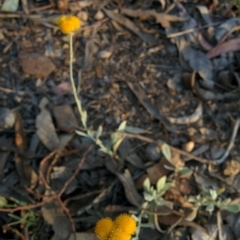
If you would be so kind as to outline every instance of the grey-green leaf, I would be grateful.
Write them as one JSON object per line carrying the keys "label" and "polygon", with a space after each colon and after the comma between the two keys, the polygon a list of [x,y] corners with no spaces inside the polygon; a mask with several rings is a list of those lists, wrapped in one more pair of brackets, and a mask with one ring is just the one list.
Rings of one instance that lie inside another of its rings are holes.
{"label": "grey-green leaf", "polygon": [[127,124],[127,121],[124,121],[119,125],[118,130],[120,132],[124,132]]}
{"label": "grey-green leaf", "polygon": [[159,180],[158,180],[156,185],[157,189],[158,194],[164,187],[166,182],[167,177],[166,179],[166,176],[161,177]]}
{"label": "grey-green leaf", "polygon": [[83,125],[86,130],[87,128],[87,111],[85,110],[83,110],[81,114],[81,120]]}
{"label": "grey-green leaf", "polygon": [[7,199],[5,197],[1,196],[0,197],[0,208],[5,207],[8,203]]}
{"label": "grey-green leaf", "polygon": [[143,187],[146,192],[150,191],[150,187],[151,183],[150,185],[150,179],[148,178],[146,178],[143,183]]}
{"label": "grey-green leaf", "polygon": [[75,130],[76,133],[81,136],[88,137],[89,137],[88,134],[85,133],[81,131],[77,130]]}
{"label": "grey-green leaf", "polygon": [[142,134],[147,132],[147,131],[141,128],[130,126],[126,126],[125,128],[125,132],[136,134]]}
{"label": "grey-green leaf", "polygon": [[240,211],[240,207],[236,204],[229,204],[228,206],[227,204],[226,210],[230,212],[236,213]]}
{"label": "grey-green leaf", "polygon": [[192,175],[193,171],[190,169],[186,167],[182,168],[184,169],[181,169],[179,173],[181,177],[190,177]]}
{"label": "grey-green leaf", "polygon": [[165,143],[163,144],[162,145],[161,149],[163,154],[168,161],[172,164],[173,164],[172,159],[171,151],[169,145]]}
{"label": "grey-green leaf", "polygon": [[96,135],[96,139],[99,139],[100,135],[101,136],[103,128],[102,129],[102,125],[100,125],[97,130]]}

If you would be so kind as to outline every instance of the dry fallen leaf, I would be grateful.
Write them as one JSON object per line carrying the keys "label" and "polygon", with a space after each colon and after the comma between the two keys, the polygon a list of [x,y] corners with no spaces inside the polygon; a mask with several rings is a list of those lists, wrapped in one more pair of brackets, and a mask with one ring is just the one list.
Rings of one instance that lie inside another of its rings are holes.
{"label": "dry fallen leaf", "polygon": [[53,87],[52,90],[56,95],[67,95],[72,89],[72,87],[70,83],[68,82],[63,82],[59,84],[58,85]]}
{"label": "dry fallen leaf", "polygon": [[[49,111],[43,107],[41,107],[40,106],[41,110],[40,114],[38,114],[36,121],[37,134],[39,138],[45,146],[46,147],[51,151],[52,151],[58,148],[59,144],[59,140],[53,123],[51,115]],[[46,101],[43,98],[39,105],[43,105],[43,101]]]}
{"label": "dry fallen leaf", "polygon": [[167,28],[171,27],[170,26],[170,22],[186,21],[186,18],[176,16],[167,14],[159,13],[157,11],[153,10],[143,10],[139,9],[133,10],[134,9],[121,8],[121,13],[122,13],[131,17],[138,17],[143,20],[149,19],[151,18],[155,18],[156,22],[162,25],[162,27]]}
{"label": "dry fallen leaf", "polygon": [[13,127],[14,123],[15,125],[16,113],[7,108],[3,107],[1,108],[0,109],[0,129],[5,129]]}
{"label": "dry fallen leaf", "polygon": [[[32,166],[28,163],[26,163],[26,159],[22,156],[21,156],[17,153],[16,152],[14,158],[17,171],[17,172],[20,178],[21,185],[24,186],[28,186],[32,189],[36,186],[38,181],[38,177],[37,175],[32,168]],[[26,152],[27,150],[27,142],[24,129],[22,120],[22,116],[17,111],[16,115],[15,128],[15,143],[18,149],[22,151],[22,152]]]}
{"label": "dry fallen leaf", "polygon": [[240,40],[239,38],[235,38],[227,41],[213,48],[207,53],[207,57],[210,59],[218,56],[223,53],[226,53],[240,50]]}
{"label": "dry fallen leaf", "polygon": [[56,67],[50,59],[37,53],[20,53],[19,56],[19,63],[25,73],[28,74],[41,77],[48,77],[56,68]]}
{"label": "dry fallen leaf", "polygon": [[126,197],[130,203],[137,207],[140,207],[144,201],[142,196],[138,193],[135,187],[131,174],[130,174],[129,170],[125,170],[124,174],[119,174],[121,173],[115,172],[115,173],[123,185],[124,187]]}
{"label": "dry fallen leaf", "polygon": [[182,66],[186,68],[188,68],[188,70],[197,72],[204,81],[202,82],[208,82],[212,83],[213,81],[213,69],[211,61],[209,60],[203,52],[190,46],[188,42],[183,38],[181,38],[178,43],[178,48],[180,55],[180,61]]}
{"label": "dry fallen leaf", "polygon": [[227,162],[226,161],[225,169],[224,167],[223,174],[226,176],[234,176],[238,174],[240,170],[240,163],[238,161],[232,160]]}
{"label": "dry fallen leaf", "polygon": [[203,112],[203,108],[201,102],[200,102],[195,110],[191,115],[177,118],[169,117],[167,117],[168,121],[173,124],[190,124],[198,121],[202,116]]}
{"label": "dry fallen leaf", "polygon": [[[46,223],[52,225],[54,232],[54,238],[52,239],[63,240],[68,240],[72,231],[72,227],[70,221],[59,204],[55,198],[53,201],[47,202],[42,206],[41,211],[43,217]],[[45,195],[44,199],[47,199],[49,193],[53,194],[54,193],[50,190],[45,191]]]}
{"label": "dry fallen leaf", "polygon": [[55,106],[53,109],[53,113],[57,123],[58,128],[63,131],[67,132],[71,132],[75,130],[73,129],[76,129],[78,125],[76,117],[70,105],[65,104],[60,106]]}
{"label": "dry fallen leaf", "polygon": [[146,170],[151,183],[154,184],[156,184],[158,180],[162,177],[167,175],[173,171],[166,169],[165,166],[173,167],[172,166],[165,158],[162,158],[159,162],[148,168]]}
{"label": "dry fallen leaf", "polygon": [[104,9],[104,11],[108,16],[110,18],[118,23],[122,25],[130,30],[138,36],[144,41],[148,43],[153,44],[157,43],[157,40],[151,35],[143,33],[142,32],[140,29],[140,28],[127,18],[119,14],[109,10]]}

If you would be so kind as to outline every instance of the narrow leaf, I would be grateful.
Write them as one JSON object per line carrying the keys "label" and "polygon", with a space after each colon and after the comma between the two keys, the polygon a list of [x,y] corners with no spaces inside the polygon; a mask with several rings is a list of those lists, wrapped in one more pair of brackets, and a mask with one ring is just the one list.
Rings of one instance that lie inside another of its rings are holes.
{"label": "narrow leaf", "polygon": [[142,134],[147,133],[147,131],[141,128],[130,126],[126,126],[125,128],[125,132],[136,134]]}
{"label": "narrow leaf", "polygon": [[114,154],[116,154],[117,150],[122,142],[124,138],[123,136],[122,138],[121,138],[114,144],[113,149]]}
{"label": "narrow leaf", "polygon": [[101,136],[103,128],[102,129],[102,125],[100,125],[97,130],[96,135],[96,139],[99,139],[100,135]]}
{"label": "narrow leaf", "polygon": [[158,194],[164,187],[166,182],[167,177],[166,179],[166,176],[161,177],[159,180],[158,179],[156,186],[157,186],[157,190]]}
{"label": "narrow leaf", "polygon": [[192,170],[186,167],[182,169],[182,171],[181,169],[179,173],[182,178],[185,177],[186,178],[191,176],[193,172]]}
{"label": "narrow leaf", "polygon": [[87,114],[86,110],[83,110],[81,114],[81,120],[84,127],[85,128],[87,129]]}
{"label": "narrow leaf", "polygon": [[146,178],[143,183],[143,186],[144,190],[148,192],[150,189],[150,179],[148,178]]}
{"label": "narrow leaf", "polygon": [[81,131],[77,130],[75,130],[76,133],[81,136],[88,137],[89,137],[88,134],[85,133]]}
{"label": "narrow leaf", "polygon": [[165,157],[170,163],[174,165],[174,163],[172,161],[171,151],[169,145],[168,145],[165,143],[164,143],[161,148],[162,152]]}
{"label": "narrow leaf", "polygon": [[119,125],[118,130],[120,132],[124,132],[127,124],[127,121],[124,121]]}

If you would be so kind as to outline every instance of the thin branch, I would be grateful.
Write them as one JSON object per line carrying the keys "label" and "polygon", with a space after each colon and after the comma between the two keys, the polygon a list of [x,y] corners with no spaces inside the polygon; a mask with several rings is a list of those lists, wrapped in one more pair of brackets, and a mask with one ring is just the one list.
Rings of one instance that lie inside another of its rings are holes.
{"label": "thin branch", "polygon": [[74,179],[80,170],[84,162],[87,155],[90,151],[92,149],[93,145],[90,145],[87,150],[84,154],[82,158],[81,158],[77,167],[73,174],[65,183],[62,189],[58,194],[59,197],[61,197],[61,196],[64,192],[68,186]]}

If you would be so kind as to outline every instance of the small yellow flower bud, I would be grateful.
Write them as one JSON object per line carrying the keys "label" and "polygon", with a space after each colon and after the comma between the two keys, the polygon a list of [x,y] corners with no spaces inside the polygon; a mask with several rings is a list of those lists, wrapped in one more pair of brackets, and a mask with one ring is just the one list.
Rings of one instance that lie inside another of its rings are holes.
{"label": "small yellow flower bud", "polygon": [[118,216],[115,221],[114,224],[115,227],[118,228],[122,229],[122,231],[123,231],[127,234],[132,235],[136,232],[137,228],[137,225],[135,219],[130,216],[131,215],[126,214],[122,214]]}
{"label": "small yellow flower bud", "polygon": [[56,23],[59,27],[61,31],[65,34],[69,34],[75,31],[79,28],[80,28],[81,24],[81,23],[80,19],[75,16],[71,16],[67,17],[65,16],[61,16],[56,22]]}
{"label": "small yellow flower bud", "polygon": [[104,218],[103,218],[98,221],[95,227],[95,233],[97,237],[101,240],[108,240],[109,237],[113,227],[113,222],[111,218],[106,218],[108,217]]}
{"label": "small yellow flower bud", "polygon": [[113,229],[108,240],[129,240],[131,239],[131,235],[126,233],[127,232],[124,232],[121,228],[117,228],[113,227]]}

